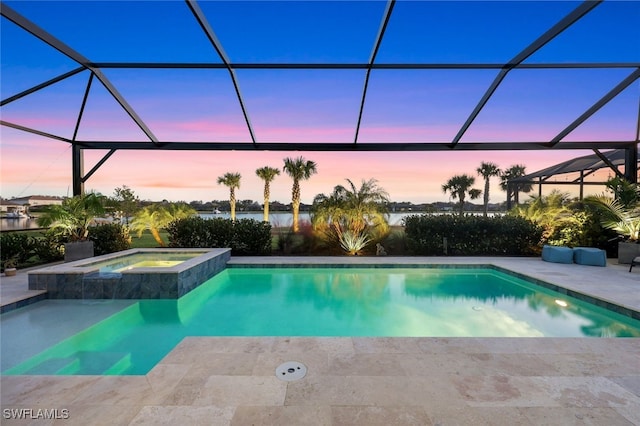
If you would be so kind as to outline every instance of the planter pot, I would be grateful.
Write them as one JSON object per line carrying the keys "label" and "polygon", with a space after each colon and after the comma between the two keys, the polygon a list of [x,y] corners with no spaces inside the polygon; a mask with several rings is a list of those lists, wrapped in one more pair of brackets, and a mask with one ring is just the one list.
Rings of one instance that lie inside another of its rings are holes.
{"label": "planter pot", "polygon": [[94,241],[79,241],[77,242],[66,243],[64,246],[65,251],[64,260],[65,262],[69,262],[82,259],[89,258],[94,256]]}
{"label": "planter pot", "polygon": [[630,264],[635,257],[640,256],[640,244],[628,242],[618,242],[618,264]]}
{"label": "planter pot", "polygon": [[17,273],[17,269],[15,268],[5,268],[5,276],[9,277],[10,276],[15,276]]}

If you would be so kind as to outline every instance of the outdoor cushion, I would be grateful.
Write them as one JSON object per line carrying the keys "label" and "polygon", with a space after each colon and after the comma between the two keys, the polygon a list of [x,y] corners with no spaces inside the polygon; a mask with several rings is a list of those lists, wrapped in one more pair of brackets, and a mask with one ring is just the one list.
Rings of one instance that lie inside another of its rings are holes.
{"label": "outdoor cushion", "polygon": [[581,247],[576,247],[573,249],[574,257],[574,262],[578,264],[585,265],[600,266],[604,267],[607,265],[606,256],[606,251],[599,249],[595,248]]}
{"label": "outdoor cushion", "polygon": [[574,257],[573,250],[568,247],[554,246],[544,245],[542,252],[542,260],[547,262],[560,263],[572,264],[574,261]]}

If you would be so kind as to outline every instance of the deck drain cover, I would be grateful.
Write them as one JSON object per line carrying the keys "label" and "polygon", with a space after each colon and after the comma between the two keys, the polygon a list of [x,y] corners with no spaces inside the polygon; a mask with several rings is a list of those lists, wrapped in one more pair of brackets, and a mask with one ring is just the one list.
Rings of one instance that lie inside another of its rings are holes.
{"label": "deck drain cover", "polygon": [[293,361],[289,361],[282,364],[276,368],[276,377],[284,381],[293,381],[301,379],[306,375],[307,369],[305,365],[299,362]]}

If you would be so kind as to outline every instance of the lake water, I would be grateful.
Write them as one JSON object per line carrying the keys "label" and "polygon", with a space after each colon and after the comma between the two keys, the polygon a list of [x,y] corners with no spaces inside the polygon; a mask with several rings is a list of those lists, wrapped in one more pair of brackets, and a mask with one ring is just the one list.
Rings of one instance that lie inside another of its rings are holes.
{"label": "lake water", "polygon": [[37,229],[41,228],[37,225],[37,221],[35,219],[21,218],[2,218],[0,221],[0,231],[12,231],[33,229]]}
{"label": "lake water", "polygon": [[[0,221],[0,231],[11,231],[35,229],[39,229],[36,219],[28,219],[24,218],[16,219],[2,218]],[[290,227],[292,224],[292,213],[288,212],[274,212],[269,215],[271,223],[273,227]],[[402,220],[408,216],[418,214],[423,214],[423,212],[404,212],[400,213],[389,213],[389,225],[396,226],[402,225]],[[262,221],[263,217],[263,212],[236,212],[236,219],[247,218]],[[219,214],[209,213],[200,213],[199,216],[203,218],[212,218],[217,217],[230,218],[229,212],[223,212]],[[310,221],[310,217],[308,212],[300,212],[300,221]],[[483,214],[480,212],[474,212],[473,214]],[[488,214],[493,215],[493,213]]]}
{"label": "lake water", "polygon": [[[291,212],[275,212],[269,214],[270,222],[273,227],[288,227],[292,226],[293,217]],[[402,224],[402,219],[407,216],[414,214],[422,214],[418,213],[404,212],[406,213],[390,213],[389,218],[389,224],[393,226]],[[241,219],[245,218],[252,219],[259,221],[263,220],[263,212],[236,212],[236,219]],[[228,218],[231,216],[227,211],[219,214],[207,213],[201,213],[200,216],[204,218],[212,218],[217,217]],[[300,221],[310,221],[310,217],[308,212],[300,212]]]}

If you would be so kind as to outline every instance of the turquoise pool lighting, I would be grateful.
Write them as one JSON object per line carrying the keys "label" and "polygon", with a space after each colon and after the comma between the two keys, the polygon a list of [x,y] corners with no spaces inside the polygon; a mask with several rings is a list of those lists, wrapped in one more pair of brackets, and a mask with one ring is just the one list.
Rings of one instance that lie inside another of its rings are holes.
{"label": "turquoise pool lighting", "polygon": [[[138,375],[147,373],[186,336],[360,336],[539,337],[640,337],[640,321],[604,309],[530,283],[524,280],[490,268],[228,268],[186,295],[176,300],[137,300],[103,320],[30,357],[3,368],[3,374]],[[32,306],[5,315],[26,313]]]}
{"label": "turquoise pool lighting", "polygon": [[168,252],[136,253],[107,260],[96,262],[79,264],[78,267],[98,267],[100,272],[121,272],[125,270],[130,270],[136,268],[146,268],[150,267],[159,268],[164,268],[178,265],[186,261],[202,255],[206,252],[181,252]]}

